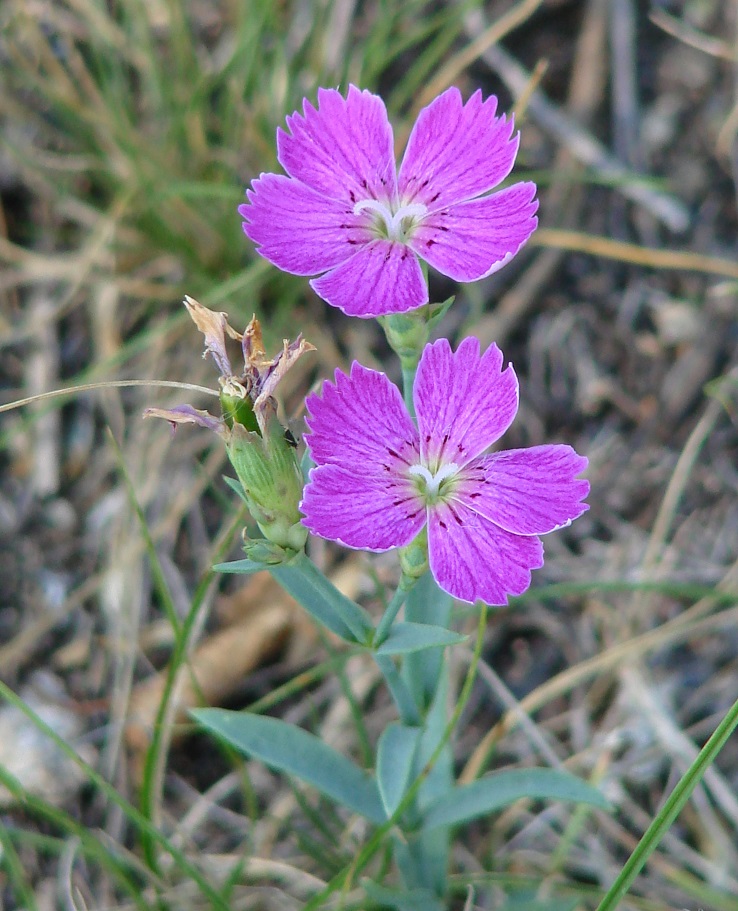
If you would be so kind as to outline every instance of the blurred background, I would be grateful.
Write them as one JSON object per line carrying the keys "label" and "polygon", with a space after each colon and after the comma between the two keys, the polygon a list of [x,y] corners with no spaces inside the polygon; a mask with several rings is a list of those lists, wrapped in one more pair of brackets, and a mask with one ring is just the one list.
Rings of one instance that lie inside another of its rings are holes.
{"label": "blurred background", "polygon": [[[370,665],[319,635],[267,577],[239,583],[208,573],[213,561],[236,558],[245,517],[221,477],[227,469],[220,444],[202,431],[140,420],[146,406],[210,405],[204,396],[155,386],[162,379],[216,387],[217,373],[180,301],[188,293],[243,328],[254,312],[263,322],[268,350],[300,331],[319,349],[290,375],[284,410],[299,438],[303,397],[315,382],[355,359],[400,377],[378,326],[330,310],[301,279],[280,273],[256,255],[235,211],[250,180],[276,169],[275,131],[318,87],[354,84],[381,93],[394,123],[398,157],[419,109],[449,85],[499,95],[501,111],[514,110],[522,142],[513,179],[533,179],[540,186],[540,229],[511,265],[485,281],[460,288],[432,275],[432,300],[458,295],[441,329],[452,341],[471,333],[499,344],[521,379],[521,411],[504,447],[567,442],[590,459],[591,509],[570,529],[546,540],[547,561],[527,595],[491,613],[481,670],[454,746],[459,772],[469,780],[493,767],[559,765],[602,785],[616,808],[610,815],[523,803],[464,830],[455,848],[453,882],[461,908],[472,884],[472,908],[593,909],[664,800],[734,700],[738,689],[738,400],[738,260],[736,256],[737,4],[731,0],[168,0],[2,0],[0,18],[0,405],[34,398],[0,416],[0,882],[0,908],[218,907],[203,877],[230,908],[301,909],[352,861],[368,833],[257,764],[236,759],[187,726],[185,709],[200,702],[272,712],[307,727],[362,761],[393,710]],[[738,746],[731,740],[654,856],[622,908],[738,910]],[[395,558],[339,554],[315,541],[312,553],[343,590],[375,610],[381,585],[396,578]],[[463,647],[450,654],[456,680],[462,681],[470,656]],[[343,908],[370,908],[358,887],[343,896]],[[458,614],[458,629],[474,630],[474,611]],[[163,851],[155,832],[180,851],[180,861]],[[363,874],[383,877],[381,853]],[[152,385],[116,387],[130,378]]]}

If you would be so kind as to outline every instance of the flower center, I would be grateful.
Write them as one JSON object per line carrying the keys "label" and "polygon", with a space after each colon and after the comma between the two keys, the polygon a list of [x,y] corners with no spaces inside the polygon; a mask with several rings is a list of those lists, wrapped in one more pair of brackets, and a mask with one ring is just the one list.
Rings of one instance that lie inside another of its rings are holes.
{"label": "flower center", "polygon": [[367,199],[356,202],[353,212],[357,215],[365,211],[372,213],[373,217],[373,227],[378,236],[395,242],[404,243],[409,239],[418,222],[427,212],[427,207],[419,202],[400,206],[394,211],[390,204],[374,199]]}
{"label": "flower center", "polygon": [[427,505],[431,505],[448,496],[450,484],[446,483],[458,473],[460,467],[454,463],[448,463],[439,467],[434,474],[425,465],[412,465],[408,472],[417,479],[416,484],[419,492],[425,500]]}

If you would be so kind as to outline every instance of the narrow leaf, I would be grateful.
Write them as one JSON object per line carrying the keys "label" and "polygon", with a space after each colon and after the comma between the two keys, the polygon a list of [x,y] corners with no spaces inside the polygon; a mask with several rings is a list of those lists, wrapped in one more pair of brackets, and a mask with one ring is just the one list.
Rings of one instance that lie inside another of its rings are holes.
{"label": "narrow leaf", "polygon": [[540,889],[523,889],[513,892],[507,896],[505,904],[501,907],[501,911],[574,911],[582,906],[579,896],[564,897],[547,895],[545,899],[539,898]]}
{"label": "narrow leaf", "polygon": [[689,799],[693,791],[702,780],[707,770],[738,726],[738,702],[736,700],[690,766],[678,782],[662,807],[653,820],[598,906],[597,911],[614,911],[626,895],[637,876]]}
{"label": "narrow leaf", "polygon": [[252,574],[267,569],[267,565],[247,559],[237,560],[213,565],[213,571],[228,574]]}
{"label": "narrow leaf", "polygon": [[237,479],[223,474],[223,479],[228,486],[232,489],[247,506],[248,504],[242,485]]}
{"label": "narrow leaf", "polygon": [[190,713],[203,726],[223,739],[240,752],[258,759],[273,768],[295,776],[337,802],[377,823],[386,821],[376,781],[352,762],[314,735],[295,726],[275,718],[218,709],[198,709]]}
{"label": "narrow leaf", "polygon": [[397,622],[391,628],[387,637],[376,650],[378,654],[391,655],[406,654],[434,648],[441,648],[462,642],[467,638],[443,627],[411,622]]}
{"label": "narrow leaf", "polygon": [[360,606],[340,592],[318,569],[304,554],[299,554],[288,563],[269,567],[270,571],[279,584],[317,620],[345,641],[352,643],[367,644],[373,634],[373,628],[369,616]]}
{"label": "narrow leaf", "polygon": [[[416,584],[410,591],[406,600],[404,614],[406,621],[448,628],[450,624],[453,601],[450,595],[440,590],[429,571]],[[417,704],[421,710],[427,709],[433,702],[442,668],[444,656],[441,650],[429,650],[418,653],[410,653],[403,661],[403,676],[411,690]]]}
{"label": "narrow leaf", "polygon": [[381,798],[388,817],[394,813],[405,794],[413,765],[413,761],[421,729],[392,722],[383,732],[379,739],[377,754],[377,781]]}
{"label": "narrow leaf", "polygon": [[308,483],[310,471],[315,465],[315,464],[311,457],[309,449],[308,450],[307,446],[300,461],[300,467],[305,483]]}
{"label": "narrow leaf", "polygon": [[381,905],[396,909],[396,911],[446,911],[447,905],[436,896],[428,889],[416,889],[404,890],[387,888],[379,885],[367,879],[363,879],[362,885],[370,898]]}
{"label": "narrow leaf", "polygon": [[456,788],[433,804],[425,814],[424,827],[428,829],[458,825],[500,809],[521,798],[561,800],[587,804],[602,809],[609,809],[609,803],[600,791],[582,780],[568,773],[552,769],[517,769],[498,772],[467,785]]}
{"label": "narrow leaf", "polygon": [[453,295],[441,303],[437,304],[431,304],[429,308],[431,315],[428,321],[428,327],[430,331],[436,326],[449,310],[455,299],[455,295]]}

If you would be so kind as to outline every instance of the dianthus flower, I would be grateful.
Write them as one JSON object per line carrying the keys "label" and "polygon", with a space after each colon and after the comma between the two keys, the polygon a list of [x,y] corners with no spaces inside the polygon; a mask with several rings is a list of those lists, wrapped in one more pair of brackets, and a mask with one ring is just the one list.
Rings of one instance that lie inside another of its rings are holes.
{"label": "dianthus flower", "polygon": [[458,600],[503,605],[510,594],[520,594],[530,586],[531,571],[544,563],[540,536],[569,524],[589,507],[580,501],[588,494],[589,483],[576,477],[588,463],[568,445],[547,445],[483,454],[508,429],[518,409],[518,381],[511,364],[502,371],[502,354],[494,343],[481,355],[477,338],[466,338],[454,353],[445,338],[425,347],[412,391],[418,426],[411,419],[399,391],[384,374],[353,363],[349,376],[336,370],[335,384],[325,381],[321,396],[310,395],[307,443],[315,464],[302,500],[303,523],[316,534],[353,548],[380,551],[409,545],[427,525],[429,567],[439,586]]}
{"label": "dianthus flower", "polygon": [[428,293],[418,257],[457,282],[476,281],[498,270],[512,258],[536,227],[535,183],[520,182],[487,196],[511,172],[518,146],[511,119],[495,116],[498,101],[493,95],[483,101],[479,90],[464,105],[458,88],[449,88],[421,111],[414,126],[398,173],[395,166],[392,130],[382,98],[350,85],[346,99],[334,89],[318,89],[318,108],[304,100],[302,116],[298,111],[285,119],[290,132],[277,132],[278,159],[289,176],[262,173],[247,193],[248,203],[239,207],[245,233],[258,247],[260,254],[284,271],[300,275],[320,275],[309,283],[323,299],[352,316],[368,317],[408,311],[428,302]]}

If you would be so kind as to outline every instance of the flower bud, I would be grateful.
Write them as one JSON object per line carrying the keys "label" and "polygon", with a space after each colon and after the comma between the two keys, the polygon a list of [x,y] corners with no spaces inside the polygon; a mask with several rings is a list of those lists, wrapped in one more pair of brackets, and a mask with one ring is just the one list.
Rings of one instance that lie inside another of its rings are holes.
{"label": "flower bud", "polygon": [[428,551],[427,526],[425,526],[412,542],[399,550],[399,558],[403,576],[401,584],[409,588],[429,570]]}
{"label": "flower bud", "polygon": [[402,314],[394,314],[379,318],[390,346],[400,359],[403,368],[414,370],[429,336],[428,324],[424,314],[420,313],[421,309]]}
{"label": "flower bud", "polygon": [[297,551],[302,549],[307,538],[307,530],[301,523],[301,514],[298,507],[302,494],[303,480],[294,448],[277,418],[272,405],[272,413],[265,423],[265,436],[261,436],[258,430],[249,431],[240,423],[234,420],[227,446],[228,455],[243,489],[249,510],[267,540],[281,547]]}
{"label": "flower bud", "polygon": [[389,345],[400,359],[403,370],[414,371],[429,337],[430,332],[438,323],[448,310],[454,300],[453,296],[441,303],[429,304],[406,313],[387,315],[377,318],[384,330]]}
{"label": "flower bud", "polygon": [[231,380],[223,385],[220,392],[220,401],[223,418],[228,427],[232,429],[235,422],[250,431],[259,432],[258,422],[254,410],[253,400],[247,395],[243,386]]}
{"label": "flower bud", "polygon": [[[277,420],[274,392],[286,373],[303,354],[316,349],[299,336],[293,343],[283,339],[282,349],[273,359],[266,356],[259,322],[254,316],[242,334],[230,326],[224,313],[212,311],[187,296],[184,304],[197,327],[205,337],[205,353],[211,355],[220,371],[219,383],[222,419],[185,404],[168,410],[153,408],[147,409],[146,416],[164,417],[174,426],[183,423],[194,423],[215,431],[225,442],[229,459],[237,473],[249,510],[267,540],[247,543],[254,548],[255,562],[279,562],[302,550],[307,539],[307,530],[301,523],[302,516],[298,507],[302,495],[304,480],[297,458],[295,439]],[[227,338],[240,341],[244,362],[243,369],[234,373],[226,347]]]}
{"label": "flower bud", "polygon": [[278,565],[282,563],[287,562],[295,555],[293,549],[285,549],[269,541],[262,539],[251,539],[247,537],[244,530],[243,547],[248,559],[266,566],[273,565]]}

